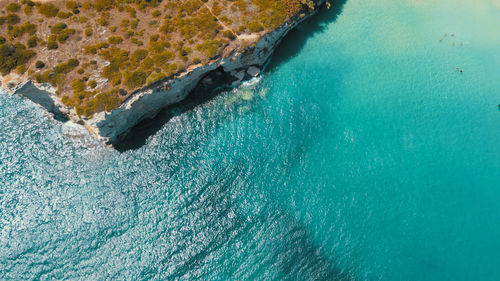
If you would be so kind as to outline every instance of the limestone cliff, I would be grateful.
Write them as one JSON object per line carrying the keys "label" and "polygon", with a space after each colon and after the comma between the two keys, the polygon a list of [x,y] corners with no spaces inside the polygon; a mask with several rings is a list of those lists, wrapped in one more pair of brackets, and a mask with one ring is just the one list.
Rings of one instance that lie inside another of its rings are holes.
{"label": "limestone cliff", "polygon": [[[200,64],[192,66],[176,78],[163,80],[137,91],[124,102],[120,107],[109,112],[100,112],[88,118],[77,115],[75,109],[64,105],[55,93],[56,89],[47,84],[38,84],[25,78],[11,74],[7,77],[0,77],[3,82],[2,89],[7,92],[21,95],[39,104],[58,116],[67,118],[78,124],[85,126],[93,136],[106,143],[114,143],[118,137],[125,134],[134,126],[145,119],[154,117],[161,109],[185,99],[188,95],[203,78],[217,69],[221,69],[225,72],[229,73],[239,82],[246,77],[258,75],[262,66],[269,58],[287,33],[302,22],[317,13],[318,8],[309,13],[298,15],[280,27],[254,40],[252,44],[242,51],[235,50],[205,65]],[[317,1],[322,4],[326,1]]]}

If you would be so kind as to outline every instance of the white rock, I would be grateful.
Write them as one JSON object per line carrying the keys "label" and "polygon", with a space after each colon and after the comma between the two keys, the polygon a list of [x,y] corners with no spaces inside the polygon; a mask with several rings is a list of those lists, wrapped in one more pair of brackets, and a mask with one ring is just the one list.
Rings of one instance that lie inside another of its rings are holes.
{"label": "white rock", "polygon": [[252,66],[248,68],[247,73],[251,76],[255,77],[259,75],[260,73],[260,69],[258,67]]}
{"label": "white rock", "polygon": [[233,75],[238,81],[240,81],[244,79],[245,75],[245,71],[243,70],[242,70],[238,72]]}

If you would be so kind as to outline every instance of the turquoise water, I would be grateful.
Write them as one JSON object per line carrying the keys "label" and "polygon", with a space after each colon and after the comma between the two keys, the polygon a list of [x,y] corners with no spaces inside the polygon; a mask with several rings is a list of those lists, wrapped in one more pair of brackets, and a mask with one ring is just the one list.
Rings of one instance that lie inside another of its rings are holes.
{"label": "turquoise water", "polygon": [[347,0],[336,19],[333,11],[323,11],[317,18],[288,37],[261,78],[187,111],[178,108],[176,115],[138,149],[121,153],[101,146],[76,127],[52,120],[43,110],[17,96],[0,95],[0,280],[75,279],[102,280],[120,279],[285,280],[500,280],[500,110],[500,4],[498,0],[457,1],[377,0]]}

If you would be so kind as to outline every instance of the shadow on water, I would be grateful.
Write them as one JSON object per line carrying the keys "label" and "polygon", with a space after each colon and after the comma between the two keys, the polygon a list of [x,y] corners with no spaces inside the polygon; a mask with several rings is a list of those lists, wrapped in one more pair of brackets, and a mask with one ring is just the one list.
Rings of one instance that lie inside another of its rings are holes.
{"label": "shadow on water", "polygon": [[[124,152],[141,148],[146,142],[148,138],[155,134],[172,118],[178,115],[191,110],[197,106],[208,102],[222,92],[231,88],[229,87],[222,87],[214,88],[200,83],[188,96],[185,100],[161,110],[153,119],[146,119],[137,124],[126,134],[118,138],[117,142],[113,144],[113,147],[120,152]],[[267,71],[275,69],[292,58],[301,51],[310,36],[319,32],[323,32],[328,24],[336,21],[342,11],[343,7],[347,0],[329,0],[332,5],[330,9],[322,6],[318,14],[292,31],[285,37],[273,56],[266,70]],[[209,74],[215,85],[222,85],[233,78],[219,69]]]}
{"label": "shadow on water", "polygon": [[229,86],[224,86],[216,88],[211,85],[224,85],[233,78],[229,74],[222,71],[222,67],[207,75],[213,82],[209,85],[199,83],[186,99],[161,110],[154,118],[143,120],[136,125],[127,133],[119,137],[117,142],[113,143],[113,147],[120,152],[124,152],[141,148],[146,142],[148,138],[155,134],[169,121],[174,117],[178,115],[192,110],[199,105],[207,103],[214,98],[220,93],[229,89]]}
{"label": "shadow on water", "polygon": [[275,52],[266,70],[271,71],[277,68],[282,64],[285,63],[297,55],[303,48],[308,40],[315,34],[324,32],[326,29],[328,24],[334,23],[341,14],[344,6],[347,0],[329,0],[332,5],[329,10],[326,7],[322,6],[318,14],[313,17],[312,18],[295,29],[289,32]]}
{"label": "shadow on water", "polygon": [[[355,280],[356,276],[350,268],[342,268],[337,261],[316,244],[308,229],[292,215],[282,210],[273,203],[259,202],[259,210],[248,211],[235,198],[243,195],[238,190],[239,182],[248,172],[245,158],[228,163],[213,162],[215,166],[209,170],[224,171],[220,173],[206,173],[202,181],[188,180],[186,188],[194,192],[185,195],[177,209],[174,205],[170,206],[174,221],[170,220],[168,224],[176,228],[182,225],[182,230],[177,231],[182,235],[171,235],[172,231],[165,229],[162,237],[172,245],[178,245],[175,251],[166,248],[154,268],[148,271],[152,273],[161,272],[161,279],[174,279],[191,280],[204,269],[225,268],[224,274],[235,280],[256,279],[263,279],[276,274],[276,280]],[[246,270],[238,270],[239,266],[233,267],[235,265],[243,265]],[[186,224],[186,213],[189,220],[195,220]],[[204,237],[203,242],[193,237]],[[253,258],[257,258],[257,263],[250,262]],[[215,277],[207,275],[206,280]],[[246,245],[243,249],[240,245]],[[246,274],[253,272],[251,276]],[[236,255],[230,253],[241,253]]]}
{"label": "shadow on water", "polygon": [[273,263],[280,271],[282,275],[281,280],[328,280],[343,281],[356,280],[357,278],[351,269],[338,266],[337,262],[323,253],[322,247],[318,247],[314,242],[307,228],[291,216],[285,213],[278,216],[278,220],[274,222],[269,231],[274,232],[274,228],[279,228],[278,233],[274,234],[273,241],[277,245],[273,254]]}

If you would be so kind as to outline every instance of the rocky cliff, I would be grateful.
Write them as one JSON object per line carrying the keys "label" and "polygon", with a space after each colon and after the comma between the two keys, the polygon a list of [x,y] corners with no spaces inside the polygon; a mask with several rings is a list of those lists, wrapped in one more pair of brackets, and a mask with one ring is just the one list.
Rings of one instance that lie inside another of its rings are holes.
{"label": "rocky cliff", "polygon": [[[69,119],[78,124],[85,126],[90,133],[98,139],[108,144],[116,142],[118,137],[125,134],[133,127],[141,121],[148,118],[153,118],[161,109],[185,99],[200,81],[215,70],[222,70],[234,77],[237,83],[250,76],[256,76],[260,74],[261,68],[269,58],[287,33],[316,13],[318,8],[309,13],[298,15],[280,27],[256,39],[255,42],[242,51],[233,51],[205,65],[195,65],[174,79],[161,81],[137,91],[118,108],[111,111],[94,114],[90,119],[77,115],[75,109],[64,105],[55,93],[56,89],[47,84],[38,84],[23,77],[14,75],[7,77],[1,77],[3,90],[13,94],[19,94],[42,106],[59,117]],[[326,1],[318,1],[320,5]]]}

